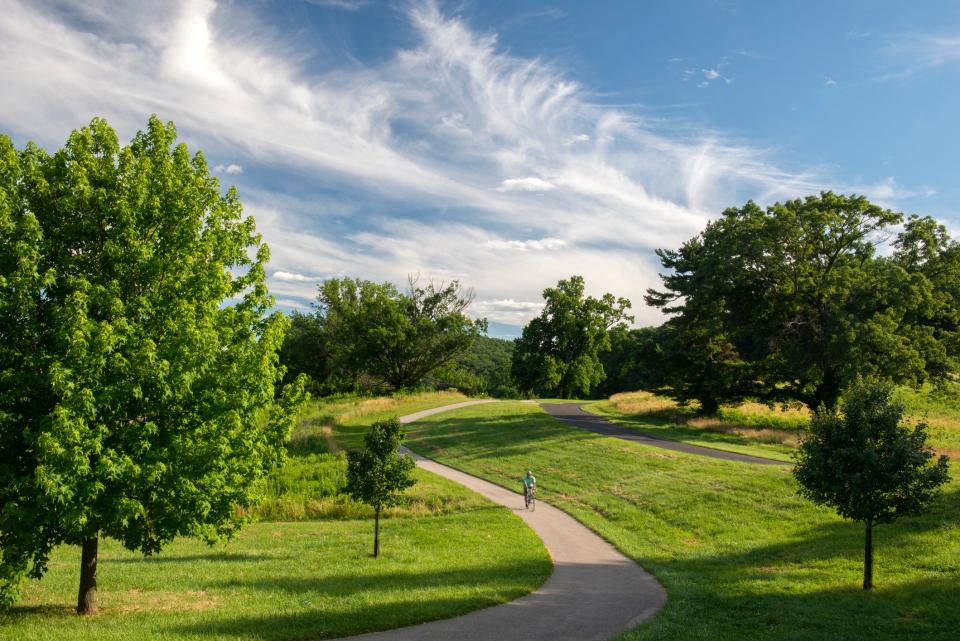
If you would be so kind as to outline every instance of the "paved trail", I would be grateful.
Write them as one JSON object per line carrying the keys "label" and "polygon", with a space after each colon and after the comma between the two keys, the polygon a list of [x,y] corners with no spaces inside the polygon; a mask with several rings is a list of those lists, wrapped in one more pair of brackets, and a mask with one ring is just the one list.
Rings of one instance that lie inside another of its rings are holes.
{"label": "paved trail", "polygon": [[713,458],[758,464],[777,465],[791,465],[791,463],[782,461],[735,453],[658,438],[637,431],[611,422],[605,418],[585,411],[581,407],[582,403],[565,403],[559,404],[543,403],[539,406],[552,416],[573,426],[603,435],[641,443],[659,448],[705,456]]}
{"label": "paved trail", "polygon": [[[536,511],[532,513],[523,508],[522,495],[419,456],[414,455],[420,467],[455,481],[502,505],[512,508],[540,536],[550,553],[554,564],[554,573],[538,590],[514,601],[453,618],[405,628],[350,637],[350,641],[603,641],[634,626],[653,615],[667,599],[663,588],[639,566],[564,512],[538,501]],[[401,422],[408,423],[433,414],[489,401],[468,401],[421,412],[400,418]],[[518,484],[523,471],[517,470]]]}

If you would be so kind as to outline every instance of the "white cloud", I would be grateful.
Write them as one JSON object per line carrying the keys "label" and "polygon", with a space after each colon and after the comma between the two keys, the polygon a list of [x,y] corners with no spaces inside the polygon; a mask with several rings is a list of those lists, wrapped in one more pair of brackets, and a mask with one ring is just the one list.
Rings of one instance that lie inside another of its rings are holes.
{"label": "white cloud", "polygon": [[234,174],[241,174],[243,171],[243,167],[240,165],[231,163],[227,165],[220,164],[215,166],[214,170],[219,173]]}
{"label": "white cloud", "polygon": [[316,282],[318,279],[295,273],[283,271],[275,271],[272,275],[273,279],[281,281],[294,282]]}
{"label": "white cloud", "polygon": [[514,191],[541,192],[553,190],[556,186],[551,183],[538,177],[527,177],[523,178],[507,179],[502,181],[501,186],[497,188],[497,191]]}
{"label": "white cloud", "polygon": [[357,11],[369,4],[369,0],[306,0],[308,3],[326,8],[339,9],[349,11]]}
{"label": "white cloud", "polygon": [[583,133],[572,136],[564,141],[564,145],[570,145],[583,142],[588,142],[592,139],[588,134]]}
{"label": "white cloud", "polygon": [[835,80],[831,78],[827,77],[824,81],[824,85],[828,87],[834,87],[838,86],[838,82]]}
{"label": "white cloud", "polygon": [[716,79],[721,76],[720,72],[716,69],[701,69],[702,72],[706,80],[711,81]]}
{"label": "white cloud", "polygon": [[475,300],[470,309],[470,313],[476,317],[484,317],[497,322],[521,326],[540,313],[544,306],[544,302],[524,301],[517,301],[513,299],[495,299],[491,300]]}
{"label": "white cloud", "polygon": [[530,250],[541,251],[561,248],[567,245],[567,241],[557,238],[545,238],[537,240],[532,239],[523,241],[515,240],[492,240],[484,242],[482,246],[494,249],[511,249],[523,251]]}
{"label": "white cloud", "polygon": [[[317,44],[273,31],[244,4],[193,0],[178,4],[64,0],[62,9],[25,1],[8,0],[0,26],[0,127],[48,145],[61,145],[69,131],[100,113],[128,140],[151,112],[176,122],[182,138],[211,157],[235,159],[253,177],[260,165],[295,177],[300,185],[335,185],[340,197],[270,192],[248,185],[240,195],[271,248],[271,291],[289,301],[313,299],[316,278],[345,274],[403,285],[408,274],[465,282],[487,301],[531,301],[560,279],[582,273],[595,294],[610,291],[633,299],[639,322],[656,322],[658,312],[641,308],[642,291],[659,283],[652,247],[676,247],[729,205],[753,198],[762,203],[836,186],[817,171],[787,171],[773,163],[766,152],[710,130],[601,104],[594,95],[547,61],[506,54],[493,34],[476,34],[463,19],[443,14],[434,2],[415,2],[405,10],[411,45],[371,65],[315,66]],[[692,80],[727,81],[723,61],[704,70],[687,69]],[[494,309],[490,318],[508,322],[531,310]],[[901,186],[881,183],[875,187],[893,199],[905,192]],[[414,210],[419,220],[390,218],[392,212]]]}

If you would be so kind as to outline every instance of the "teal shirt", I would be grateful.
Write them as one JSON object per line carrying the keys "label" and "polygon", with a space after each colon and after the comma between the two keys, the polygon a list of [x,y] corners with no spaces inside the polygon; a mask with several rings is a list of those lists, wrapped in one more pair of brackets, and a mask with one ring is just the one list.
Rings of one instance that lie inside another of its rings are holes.
{"label": "teal shirt", "polygon": [[534,487],[536,483],[536,477],[531,475],[527,475],[523,477],[522,482],[525,487],[530,488]]}

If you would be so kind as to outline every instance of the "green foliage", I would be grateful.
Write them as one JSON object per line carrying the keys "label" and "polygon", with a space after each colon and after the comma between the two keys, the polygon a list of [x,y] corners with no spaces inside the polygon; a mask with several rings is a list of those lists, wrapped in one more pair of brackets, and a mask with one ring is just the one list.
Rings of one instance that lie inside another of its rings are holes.
{"label": "green foliage", "polygon": [[664,331],[662,327],[647,327],[636,329],[629,329],[625,327],[615,327],[609,332],[610,340],[610,350],[601,354],[601,361],[606,377],[594,391],[594,398],[605,398],[617,393],[639,390],[656,390],[662,386],[663,351],[662,338]]}
{"label": "green foliage", "polygon": [[646,302],[676,316],[667,322],[663,339],[667,382],[678,400],[700,399],[705,410],[715,410],[719,403],[754,398],[766,401],[800,400],[810,407],[835,406],[842,389],[860,375],[913,384],[942,379],[958,368],[960,313],[960,247],[948,237],[945,230],[929,218],[911,218],[896,239],[893,257],[878,256],[875,248],[882,233],[902,220],[902,215],[871,204],[864,197],[824,194],[774,205],[764,210],[751,201],[741,208],[731,208],[678,250],[658,250],[657,255],[670,273],[664,276],[664,291],[648,290]]}
{"label": "green foliage", "polygon": [[376,510],[396,505],[401,501],[404,491],[414,484],[411,474],[415,466],[413,459],[397,452],[402,440],[401,425],[397,419],[374,422],[364,438],[365,449],[351,451],[348,455],[347,490],[350,495],[359,500],[370,505]]}
{"label": "green foliage", "polygon": [[301,375],[307,376],[309,391],[318,396],[332,391],[329,384],[331,367],[329,349],[321,327],[314,315],[293,311],[290,316],[290,326],[285,335],[279,353],[279,358],[285,369],[284,382],[291,382]]}
{"label": "green foliage", "polygon": [[453,364],[487,328],[485,319],[470,320],[464,312],[472,301],[472,292],[463,290],[455,280],[447,285],[430,283],[423,288],[411,280],[409,291],[402,293],[389,283],[380,284],[351,278],[333,278],[321,283],[314,314],[295,316],[295,331],[288,335],[283,352],[284,364],[293,372],[302,372],[311,376],[317,389],[324,393],[366,390],[398,390],[415,388],[440,369]]}
{"label": "green foliage", "polygon": [[513,341],[479,335],[470,348],[461,354],[454,363],[442,368],[430,376],[429,380],[436,389],[454,388],[468,394],[474,395],[485,394],[499,398],[514,398],[520,395],[510,374],[511,359],[514,347]]}
{"label": "green foliage", "polygon": [[947,457],[942,455],[934,462],[935,453],[926,443],[926,424],[922,422],[912,427],[901,424],[905,406],[893,400],[893,385],[858,381],[845,394],[840,413],[822,408],[814,414],[809,433],[801,440],[794,474],[801,486],[801,494],[815,502],[833,507],[842,517],[861,522],[888,523],[901,516],[919,514],[943,483],[949,480]]}
{"label": "green foliage", "polygon": [[606,293],[600,299],[584,296],[585,285],[582,276],[574,276],[567,280],[559,281],[557,287],[544,289],[543,295],[546,302],[543,311],[524,328],[521,338],[517,339],[512,359],[511,373],[521,391],[540,394],[556,393],[563,397],[573,397],[580,394],[586,395],[606,377],[599,355],[610,349],[609,330],[633,319],[625,311],[630,308],[630,301]]}
{"label": "green foliage", "polygon": [[921,513],[944,483],[949,481],[948,459],[944,455],[934,462],[934,452],[926,443],[926,425],[922,422],[911,428],[901,423],[905,406],[893,400],[894,387],[889,384],[864,382],[859,378],[843,397],[842,414],[822,407],[815,413],[810,430],[800,443],[794,475],[801,486],[800,493],[814,502],[832,507],[843,517],[865,523],[867,528],[864,589],[872,588],[872,526]]}
{"label": "green foliage", "polygon": [[185,145],[176,145],[175,127],[154,117],[127,147],[121,147],[113,130],[100,118],[71,134],[64,148],[51,155],[31,143],[18,152],[7,137],[0,136],[0,553],[0,592],[9,603],[24,572],[38,578],[46,572],[51,549],[63,543],[76,544],[102,536],[112,537],[129,549],[153,555],[177,535],[198,536],[211,541],[235,533],[241,524],[235,511],[255,503],[257,482],[280,463],[303,385],[290,385],[274,400],[282,372],[275,357],[288,322],[282,314],[268,314],[273,302],[266,289],[264,267],[269,255],[250,217],[245,218],[235,189],[223,193],[199,152],[191,157]]}
{"label": "green foliage", "polygon": [[395,418],[387,420],[375,422],[364,437],[364,450],[353,450],[348,453],[347,491],[352,497],[373,507],[376,521],[375,528],[374,557],[379,556],[379,517],[383,508],[396,505],[402,500],[404,491],[415,483],[412,472],[415,467],[413,459],[397,452],[402,440],[401,423]]}

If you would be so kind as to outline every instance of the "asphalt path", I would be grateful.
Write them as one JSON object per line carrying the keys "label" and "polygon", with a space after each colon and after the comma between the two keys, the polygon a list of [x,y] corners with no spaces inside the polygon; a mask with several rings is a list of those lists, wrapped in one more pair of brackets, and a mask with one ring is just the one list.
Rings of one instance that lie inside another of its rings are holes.
{"label": "asphalt path", "polygon": [[[567,514],[539,500],[533,513],[523,508],[523,495],[409,452],[422,468],[459,483],[496,503],[510,508],[527,523],[543,541],[551,556],[554,566],[553,574],[538,590],[511,602],[476,611],[462,616],[409,627],[349,637],[351,641],[603,641],[635,626],[657,612],[666,600],[666,593],[653,577],[598,536]],[[468,401],[424,411],[400,418],[403,424],[434,414],[489,401]],[[517,487],[524,471],[517,469]]]}
{"label": "asphalt path", "polygon": [[660,438],[611,422],[605,418],[585,411],[581,407],[582,403],[543,403],[539,406],[555,418],[575,427],[603,435],[622,439],[664,449],[726,460],[768,465],[790,465],[792,463],[725,451]]}

